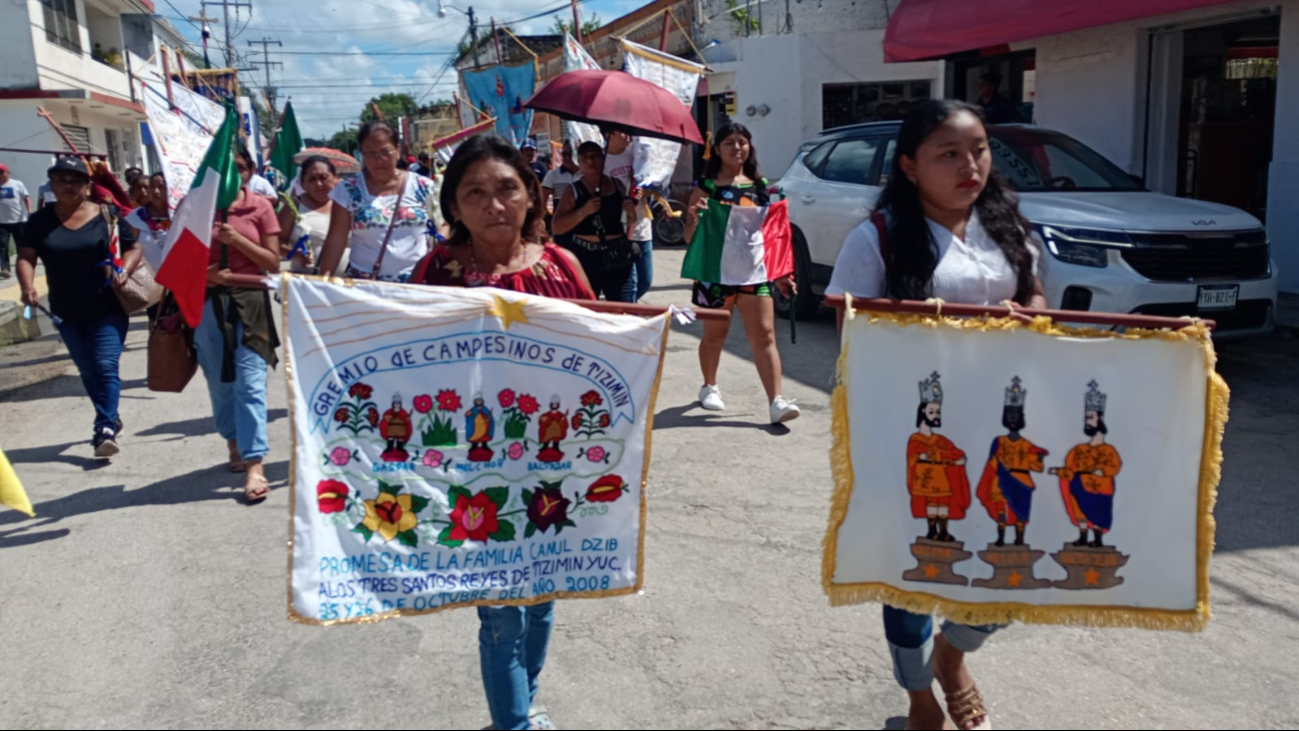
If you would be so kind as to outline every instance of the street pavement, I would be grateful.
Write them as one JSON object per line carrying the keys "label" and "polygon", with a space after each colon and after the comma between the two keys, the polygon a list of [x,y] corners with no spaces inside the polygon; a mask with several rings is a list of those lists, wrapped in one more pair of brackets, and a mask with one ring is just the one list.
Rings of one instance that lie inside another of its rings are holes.
{"label": "street pavement", "polygon": [[[265,504],[244,506],[237,478],[224,471],[225,445],[211,430],[207,396],[201,376],[180,396],[145,391],[145,323],[135,319],[123,365],[123,454],[107,466],[90,459],[91,410],[71,364],[54,336],[0,351],[0,442],[29,490],[38,518],[0,511],[0,728],[480,728],[489,722],[480,681],[475,612],[464,610],[366,625],[322,628],[297,625],[286,619],[289,437],[283,370],[272,374],[269,474],[275,488]],[[837,348],[832,317],[798,323],[799,344],[791,346],[787,322],[778,326],[788,397],[797,398],[805,414],[786,428],[767,425],[765,400],[738,322],[720,372],[729,411],[712,415],[697,408],[699,325],[674,328],[655,424],[643,595],[609,600],[560,602],[541,698],[561,728],[901,728],[907,702],[892,678],[877,605],[831,609],[820,587],[821,548],[831,487],[829,393]],[[1299,337],[1285,329],[1270,338],[1222,345],[1220,369],[1233,388],[1213,571],[1214,620],[1203,634],[1015,626],[997,635],[970,663],[999,728],[1282,728],[1299,723],[1294,664],[1299,645],[1299,510],[1288,453],[1299,430]],[[678,279],[681,250],[655,251],[659,281],[648,302],[686,304],[690,285]]]}

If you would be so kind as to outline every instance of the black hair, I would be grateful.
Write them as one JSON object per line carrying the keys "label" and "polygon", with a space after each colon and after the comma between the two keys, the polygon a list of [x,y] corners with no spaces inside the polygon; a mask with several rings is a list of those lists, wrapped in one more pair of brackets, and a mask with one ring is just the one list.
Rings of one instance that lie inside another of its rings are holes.
{"label": "black hair", "polygon": [[499,160],[511,166],[520,177],[529,196],[530,204],[521,232],[525,236],[532,231],[538,217],[544,209],[541,204],[540,182],[518,149],[500,136],[493,134],[482,134],[471,137],[459,146],[446,169],[440,192],[440,205],[451,231],[447,243],[453,247],[470,243],[470,233],[463,223],[455,219],[453,211],[458,188],[465,175],[474,164],[486,160]]}
{"label": "black hair", "polygon": [[1016,432],[1023,431],[1026,427],[1026,419],[1023,407],[1017,406],[1004,406],[1002,424],[1006,429]]}
{"label": "black hair", "polygon": [[308,169],[314,165],[321,164],[325,166],[332,175],[337,176],[337,169],[334,163],[329,158],[322,155],[313,155],[304,160],[300,167],[299,174],[299,180],[305,179]]}
{"label": "black hair", "polygon": [[988,82],[994,89],[999,89],[1002,79],[1001,75],[994,71],[990,71],[981,75],[978,80]]}
{"label": "black hair", "polygon": [[143,175],[143,170],[137,167],[132,166],[127,168],[124,172],[124,176],[128,184],[128,186],[134,183],[135,179]]}
{"label": "black hair", "polygon": [[591,141],[587,141],[581,143],[577,149],[576,154],[579,158],[584,154],[592,152],[597,152],[603,156],[605,155],[605,148],[598,143]]}
{"label": "black hair", "polygon": [[149,178],[151,182],[153,178],[161,178],[164,182],[166,181],[165,174],[161,171],[152,173]]}
{"label": "black hair", "polygon": [[922,426],[927,420],[925,412],[929,403],[924,402],[920,403],[917,411],[916,426],[918,428]]}
{"label": "black hair", "polygon": [[715,179],[722,170],[722,162],[720,152],[720,147],[723,142],[732,135],[737,133],[743,136],[750,144],[750,154],[743,166],[743,173],[752,180],[756,182],[760,180],[756,149],[752,143],[752,135],[749,129],[740,123],[729,123],[722,126],[714,136],[711,151],[710,159],[706,162],[703,177],[707,179]]}
{"label": "black hair", "polygon": [[[899,132],[892,170],[873,212],[886,212],[891,216],[886,265],[886,286],[888,296],[896,299],[925,300],[932,295],[932,278],[938,264],[938,248],[929,229],[918,186],[905,175],[901,165],[903,155],[914,159],[921,144],[950,118],[959,113],[969,113],[986,125],[984,115],[978,107],[963,102],[947,100],[923,100],[909,111]],[[984,229],[1000,248],[1018,278],[1014,302],[1026,306],[1037,288],[1029,242],[1031,225],[1018,208],[1018,197],[995,167],[990,170],[985,188],[974,205]]]}
{"label": "black hair", "polygon": [[257,167],[251,154],[247,148],[241,145],[236,145],[234,149],[235,154],[246,163],[254,174],[258,173]]}
{"label": "black hair", "polygon": [[[1099,433],[1103,435],[1108,435],[1108,429],[1104,417],[1104,412],[1097,412],[1097,426],[1096,428]],[[1085,431],[1090,430],[1090,427],[1086,427]]]}
{"label": "black hair", "polygon": [[399,170],[409,170],[410,164],[406,159],[399,159],[396,165]]}
{"label": "black hair", "polygon": [[388,134],[393,145],[399,147],[401,140],[400,136],[396,129],[383,120],[376,119],[365,123],[360,128],[358,135],[358,148],[364,143],[367,138],[374,134],[383,133]]}

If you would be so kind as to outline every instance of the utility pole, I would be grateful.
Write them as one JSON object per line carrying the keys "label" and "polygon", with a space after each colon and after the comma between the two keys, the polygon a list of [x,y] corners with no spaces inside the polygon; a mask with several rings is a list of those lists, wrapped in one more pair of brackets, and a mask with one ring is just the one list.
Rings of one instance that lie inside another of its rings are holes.
{"label": "utility pole", "polygon": [[573,29],[574,33],[573,34],[579,45],[583,45],[583,39],[579,12],[578,7],[577,0],[571,0],[572,11],[574,22]]}
{"label": "utility pole", "polygon": [[474,65],[475,69],[480,68],[476,18],[474,10],[472,6],[467,9],[467,13],[469,20],[469,29],[474,56]]}
{"label": "utility pole", "polygon": [[234,0],[202,0],[201,7],[204,13],[207,5],[222,6],[224,15],[226,60],[227,66],[232,68],[236,65],[234,59],[232,30],[230,22],[230,8],[233,7],[237,9],[241,7],[247,8],[251,14],[252,6],[250,2],[241,2]]}
{"label": "utility pole", "polygon": [[272,66],[284,67],[281,62],[273,62],[269,60],[269,45],[274,44],[278,47],[282,47],[282,43],[277,40],[272,40],[265,37],[260,41],[248,41],[249,47],[257,45],[263,45],[263,65],[265,69],[265,83],[264,90],[267,96],[267,100],[270,105],[269,111],[272,115],[276,114],[276,110],[275,103],[277,90],[271,85],[270,76],[270,71]]}
{"label": "utility pole", "polygon": [[210,23],[220,23],[219,19],[207,16],[204,8],[197,17],[192,16],[188,17],[188,21],[196,21],[201,23],[201,30],[204,52],[204,61],[207,69],[211,69],[212,66],[208,52],[208,46],[211,35]]}

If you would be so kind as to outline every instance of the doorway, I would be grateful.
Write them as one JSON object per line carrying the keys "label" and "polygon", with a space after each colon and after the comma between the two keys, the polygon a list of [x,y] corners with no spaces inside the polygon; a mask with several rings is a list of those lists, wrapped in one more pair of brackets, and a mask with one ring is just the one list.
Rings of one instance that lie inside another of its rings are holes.
{"label": "doorway", "polygon": [[[950,87],[948,97],[983,106],[991,121],[995,123],[1019,122],[1032,123],[1034,119],[1034,106],[1036,87],[1036,49],[1030,49],[1025,51],[988,54],[978,51],[949,56],[948,76]],[[993,85],[996,99],[992,104],[983,104],[981,82]]]}
{"label": "doorway", "polygon": [[1272,16],[1183,30],[1183,44],[1178,144],[1177,195],[1225,204],[1243,209],[1266,222],[1268,187],[1268,171],[1272,156],[1277,95],[1277,70],[1281,26],[1279,16]]}

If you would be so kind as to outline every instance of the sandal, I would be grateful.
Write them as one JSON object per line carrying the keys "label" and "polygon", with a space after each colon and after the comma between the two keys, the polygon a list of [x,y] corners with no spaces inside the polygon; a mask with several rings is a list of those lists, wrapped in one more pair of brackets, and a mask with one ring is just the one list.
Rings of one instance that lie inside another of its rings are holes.
{"label": "sandal", "polygon": [[245,497],[248,504],[257,503],[267,498],[269,494],[269,483],[266,477],[262,474],[254,474],[250,473],[247,477],[244,489]]}
{"label": "sandal", "polygon": [[993,727],[983,699],[976,686],[972,685],[967,689],[946,694],[946,701],[948,714],[957,727],[965,731],[991,731]]}

